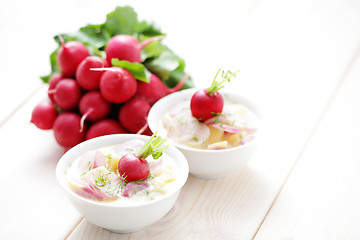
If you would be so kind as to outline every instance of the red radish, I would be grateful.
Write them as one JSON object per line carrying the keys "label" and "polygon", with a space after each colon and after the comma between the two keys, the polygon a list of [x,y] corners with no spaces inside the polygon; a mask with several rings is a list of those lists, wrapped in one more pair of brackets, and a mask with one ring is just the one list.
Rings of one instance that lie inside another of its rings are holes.
{"label": "red radish", "polygon": [[96,121],[100,120],[106,117],[110,112],[111,108],[111,104],[104,99],[101,95],[99,91],[90,91],[83,95],[80,100],[79,105],[79,109],[81,113],[83,115],[81,119],[81,127],[82,127],[85,120],[86,119],[93,122]]}
{"label": "red radish", "polygon": [[77,68],[76,73],[76,80],[81,87],[87,90],[96,90],[100,87],[99,86],[100,79],[103,73],[102,71],[92,71],[89,69],[94,68],[102,68],[106,66],[106,60],[101,58],[97,56],[89,56],[82,60],[82,61]]}
{"label": "red radish", "polygon": [[54,123],[53,129],[55,138],[59,145],[64,146],[62,147],[68,148],[72,147],[83,141],[85,138],[85,131],[80,131],[80,122],[81,118],[78,114],[70,112],[64,112],[57,117]]}
{"label": "red radish", "polygon": [[[199,90],[192,96],[190,104],[190,108],[193,116],[200,121],[205,121],[218,115],[221,114],[224,104],[222,96],[218,91],[224,87],[222,84],[226,81],[230,81],[231,77],[235,76],[235,74],[239,71],[232,73],[229,71],[226,72],[222,71],[222,81],[218,82],[217,83],[216,79],[221,69],[219,69],[210,87],[206,89]],[[230,74],[230,76],[227,75]]]}
{"label": "red radish", "polygon": [[112,103],[121,103],[125,102],[131,98],[136,93],[137,85],[137,81],[130,72],[125,69],[118,67],[112,67],[106,69],[102,76],[100,80],[100,91],[103,97],[108,101]]}
{"label": "red radish", "polygon": [[120,34],[115,36],[111,38],[107,44],[105,49],[107,58],[107,62],[111,65],[112,58],[117,58],[120,60],[126,60],[130,62],[136,62],[141,63],[141,49],[153,41],[159,40],[163,38],[163,36],[159,36],[148,39],[142,43],[138,42],[137,38],[130,35],[124,35]]}
{"label": "red radish", "polygon": [[148,177],[150,170],[148,162],[144,159],[142,159],[138,158],[135,154],[127,154],[121,158],[118,164],[118,168],[120,176],[124,175],[125,181],[128,182],[135,181],[144,180]]}
{"label": "red radish", "polygon": [[53,97],[54,100],[56,104],[57,105],[64,110],[71,110],[77,107],[81,96],[81,90],[80,88],[74,79],[68,78],[64,78],[66,79],[62,79],[56,86],[55,89],[48,90],[48,94]]}
{"label": "red radish", "polygon": [[[55,74],[50,78],[49,83],[48,90],[51,90],[55,88],[58,83],[59,82],[64,78],[61,73],[57,73]],[[55,102],[53,98],[53,95],[52,94],[48,94],[49,97],[52,102]]]}
{"label": "red radish", "polygon": [[126,133],[126,130],[116,121],[112,119],[103,119],[105,120],[101,120],[93,124],[89,129],[86,134],[86,140],[100,136],[113,134],[117,134]]}
{"label": "red radish", "polygon": [[135,95],[136,97],[141,98],[145,100],[151,105],[152,105],[157,101],[163,97],[169,94],[177,91],[181,89],[181,88],[189,77],[189,75],[185,75],[181,81],[173,88],[168,88],[156,75],[152,74],[151,74],[149,83],[138,81],[137,91]]}
{"label": "red radish", "polygon": [[133,98],[122,106],[119,112],[119,120],[120,124],[126,128],[129,132],[133,133],[137,133],[141,130],[143,131],[138,134],[143,133],[146,135],[150,135],[152,134],[150,130],[147,125],[147,119],[148,111],[149,113],[151,107],[149,103],[146,101],[142,99],[137,98]]}
{"label": "red radish", "polygon": [[42,102],[44,103],[40,103],[33,109],[32,114],[31,121],[34,125],[40,129],[45,130],[52,129],[55,120],[57,115],[56,109],[53,103],[51,102]]}
{"label": "red radish", "polygon": [[138,181],[147,179],[149,175],[150,169],[149,163],[147,162],[146,158],[151,155],[154,159],[158,159],[162,155],[162,151],[167,150],[168,146],[161,147],[161,145],[167,140],[155,135],[158,133],[154,133],[149,140],[137,154],[129,153],[120,158],[118,165],[118,170],[120,175],[124,180],[125,182]]}
{"label": "red radish", "polygon": [[61,46],[58,52],[57,57],[57,61],[61,70],[63,75],[69,77],[74,77],[78,66],[85,57],[90,56],[90,55],[89,51],[83,43],[76,41],[71,41],[66,43],[65,44],[63,39],[60,35],[59,38],[61,42]]}

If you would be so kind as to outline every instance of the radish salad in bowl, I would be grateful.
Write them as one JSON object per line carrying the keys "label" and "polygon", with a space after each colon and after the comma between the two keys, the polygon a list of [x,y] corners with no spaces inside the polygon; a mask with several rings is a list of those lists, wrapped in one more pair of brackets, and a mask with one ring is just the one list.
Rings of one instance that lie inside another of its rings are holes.
{"label": "radish salad in bowl", "polygon": [[223,88],[223,83],[235,76],[237,72],[233,73],[230,71],[222,71],[222,81],[216,81],[221,69],[219,69],[210,87],[206,89],[201,89],[194,92],[190,99],[183,100],[173,106],[161,117],[159,126],[162,132],[166,132],[166,136],[173,140],[174,142],[185,145],[192,148],[214,150],[226,149],[245,144],[255,139],[259,124],[259,120],[255,114],[244,104],[236,101],[227,96],[223,97],[219,90]]}
{"label": "radish salad in bowl", "polygon": [[261,133],[261,115],[258,107],[253,101],[234,92],[221,90],[224,83],[234,77],[236,73],[221,71],[222,80],[218,82],[216,79],[220,72],[220,69],[214,79],[210,87],[206,89],[189,89],[171,94],[156,102],[150,111],[148,117],[148,121],[151,131],[159,131],[160,134],[167,137],[185,156],[189,164],[190,172],[194,176],[202,178],[217,178],[226,176],[239,169],[245,166],[255,152],[258,145],[259,134]]}
{"label": "radish salad in bowl", "polygon": [[189,166],[183,154],[171,144],[164,144],[167,140],[155,134],[150,137],[142,135],[130,134],[116,134],[97,137],[83,142],[72,148],[63,155],[57,164],[56,173],[57,179],[60,185],[66,193],[75,209],[88,221],[98,226],[117,233],[125,233],[137,231],[161,219],[174,205],[188,177],[189,171]]}
{"label": "radish salad in bowl", "polygon": [[[176,180],[179,173],[174,160],[166,154],[154,155],[148,155],[150,146],[159,147],[164,140],[159,137],[153,136],[146,144],[142,141],[137,139],[126,141],[122,143],[104,147],[94,150],[87,151],[76,159],[71,165],[66,172],[67,181],[71,189],[77,194],[83,197],[97,201],[106,202],[110,204],[132,204],[141,201],[150,201],[162,196],[171,189],[172,185],[176,184]],[[163,151],[167,148],[163,146]]]}

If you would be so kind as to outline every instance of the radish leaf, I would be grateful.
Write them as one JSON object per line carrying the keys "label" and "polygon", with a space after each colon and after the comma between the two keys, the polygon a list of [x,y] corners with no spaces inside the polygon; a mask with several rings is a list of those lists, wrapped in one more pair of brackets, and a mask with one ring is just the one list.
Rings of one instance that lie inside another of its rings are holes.
{"label": "radish leaf", "polygon": [[112,36],[119,34],[126,34],[133,35],[135,32],[135,28],[138,22],[138,19],[137,14],[131,7],[127,6],[125,7],[118,7],[112,12],[108,14],[106,20],[106,24],[105,22],[106,27]]}
{"label": "radish leaf", "polygon": [[147,70],[143,64],[137,63],[132,63],[128,61],[124,60],[119,61],[121,60],[114,58],[112,60],[112,65],[115,66],[123,68],[129,71],[133,75],[135,79],[148,83],[150,82],[150,77],[151,73]]}

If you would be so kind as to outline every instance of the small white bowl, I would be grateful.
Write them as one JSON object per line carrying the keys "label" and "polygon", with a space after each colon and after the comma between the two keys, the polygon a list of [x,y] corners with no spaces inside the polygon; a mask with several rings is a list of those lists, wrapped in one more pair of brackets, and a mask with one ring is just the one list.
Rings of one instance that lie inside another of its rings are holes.
{"label": "small white bowl", "polygon": [[[259,133],[261,129],[260,125],[255,139],[245,144],[233,148],[218,150],[206,150],[193,148],[171,141],[185,156],[189,164],[190,174],[196,177],[210,179],[224,177],[245,166],[248,162],[255,152],[258,144]],[[192,95],[199,89],[188,89],[173,93],[157,101],[152,107],[148,115],[148,121],[149,127],[153,132],[158,131],[160,135],[167,136],[166,132],[162,132],[164,128],[160,127],[161,119],[167,111],[168,111],[178,103],[185,101],[189,101],[189,105]],[[260,121],[261,119],[260,112],[253,102],[246,98],[240,96],[234,93],[220,91],[223,97],[242,104],[249,108],[257,117]]]}
{"label": "small white bowl", "polygon": [[181,189],[187,180],[189,172],[187,161],[181,152],[172,145],[164,152],[170,156],[175,162],[179,168],[179,174],[176,186],[172,190],[162,197],[146,202],[137,202],[133,204],[125,206],[105,203],[95,201],[83,197],[73,192],[69,187],[65,173],[71,163],[78,157],[86,151],[121,143],[133,139],[138,139],[146,142],[149,138],[148,136],[129,134],[117,134],[94,138],[81,143],[71,149],[62,156],[57,165],[56,170],[56,176],[59,183],[67,194],[76,210],[88,221],[98,226],[106,229],[112,232],[121,233],[125,233],[137,231],[161,219],[173,206],[177,199]]}

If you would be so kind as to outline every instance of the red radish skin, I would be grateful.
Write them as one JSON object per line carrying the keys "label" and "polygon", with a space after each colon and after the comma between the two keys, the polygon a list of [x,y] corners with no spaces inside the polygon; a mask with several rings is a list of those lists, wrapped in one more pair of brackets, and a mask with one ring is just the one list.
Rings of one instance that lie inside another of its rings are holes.
{"label": "red radish skin", "polygon": [[146,101],[142,99],[137,98],[133,98],[122,106],[119,112],[119,120],[120,124],[126,128],[129,132],[133,133],[137,133],[141,130],[143,130],[142,134],[148,135],[152,135],[152,133],[148,127],[147,126],[147,119],[148,111],[149,113],[151,107],[149,103]]}
{"label": "red radish skin", "polygon": [[78,114],[70,112],[64,112],[57,117],[54,123],[53,129],[55,138],[59,145],[64,147],[65,148],[70,148],[85,140],[85,131],[80,131],[80,122],[81,118]]}
{"label": "red radish skin", "polygon": [[61,109],[66,110],[70,110],[75,109],[78,105],[81,95],[81,90],[76,81],[72,79],[68,78],[64,78],[66,79],[62,79],[56,86],[55,89],[49,90],[48,89],[48,94],[53,97],[53,98],[55,102]]}
{"label": "red radish skin", "polygon": [[134,154],[125,154],[120,160],[118,164],[118,168],[119,174],[125,178],[125,182],[144,180],[148,177],[150,171],[150,167],[148,162],[138,157]]}
{"label": "red radish skin", "polygon": [[87,90],[96,90],[100,87],[99,86],[100,79],[103,73],[103,71],[93,71],[89,69],[94,68],[104,68],[107,64],[106,65],[106,60],[101,58],[97,56],[89,56],[82,60],[82,61],[77,68],[76,73],[76,80],[80,86],[81,87]]}
{"label": "red radish skin", "polygon": [[84,119],[85,120],[86,119],[93,122],[96,121],[100,120],[106,117],[110,112],[111,108],[111,104],[105,100],[102,96],[99,91],[90,91],[83,95],[80,100],[79,105],[79,109],[81,114],[83,114],[81,121],[83,126]]}
{"label": "red radish skin", "polygon": [[43,130],[47,130],[52,129],[54,123],[56,118],[57,114],[56,108],[52,102],[42,102],[44,103],[40,103],[36,106],[35,107],[32,112],[31,122],[38,128]]}
{"label": "red radish skin", "polygon": [[217,92],[213,94],[209,94],[206,89],[201,89],[194,94],[191,99],[190,106],[191,111],[193,116],[199,120],[200,121],[205,121],[209,119],[214,117],[217,114],[221,113],[224,105],[223,99],[219,92]]}
{"label": "red radish skin", "polygon": [[137,88],[137,81],[130,72],[125,69],[118,67],[111,67],[110,69],[105,71],[102,76],[100,80],[100,91],[103,97],[108,101],[112,103],[122,103],[127,101],[133,97],[136,92]]}
{"label": "red radish skin", "polygon": [[140,98],[145,100],[151,105],[152,105],[160,99],[165,96],[172,93],[177,91],[180,90],[186,81],[188,79],[189,75],[185,75],[181,81],[173,88],[168,88],[156,75],[152,74],[151,74],[149,83],[138,81],[137,90],[135,97]]}
{"label": "red radish skin", "polygon": [[130,35],[117,35],[112,38],[111,38],[107,44],[105,49],[107,61],[110,65],[111,63],[111,59],[113,58],[117,58],[120,60],[126,60],[130,62],[136,62],[141,63],[141,53],[138,40],[134,37]]}
{"label": "red radish skin", "polygon": [[106,135],[115,134],[119,134],[126,133],[126,130],[116,121],[112,119],[103,119],[105,120],[101,120],[93,124],[88,130],[86,134],[86,138],[87,140],[93,138]]}
{"label": "red radish skin", "polygon": [[[50,78],[49,83],[48,90],[50,90],[55,89],[56,85],[64,78],[62,74],[58,73],[55,74]],[[55,102],[55,100],[54,100],[52,95],[50,94],[48,94],[49,98],[52,102]]]}
{"label": "red radish skin", "polygon": [[61,42],[61,46],[58,52],[57,57],[57,61],[61,70],[63,75],[69,77],[74,77],[78,66],[81,62],[84,59],[88,56],[90,56],[90,54],[88,50],[84,44],[80,42],[76,41],[71,41],[66,43],[65,44],[63,39],[60,35],[59,38]]}
{"label": "red radish skin", "polygon": [[145,41],[141,43],[134,37],[130,35],[125,35],[121,34],[115,36],[110,39],[106,46],[105,50],[107,58],[107,62],[111,65],[112,58],[117,58],[120,60],[126,60],[130,62],[134,62],[141,63],[141,50],[150,43],[154,41],[160,40],[164,38],[164,36],[158,36],[146,39]]}

